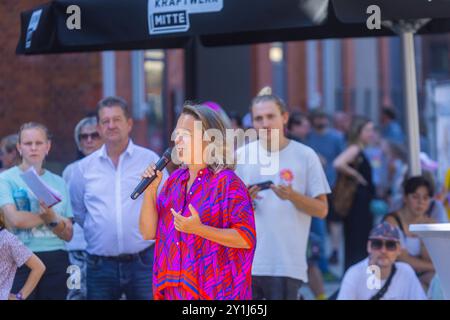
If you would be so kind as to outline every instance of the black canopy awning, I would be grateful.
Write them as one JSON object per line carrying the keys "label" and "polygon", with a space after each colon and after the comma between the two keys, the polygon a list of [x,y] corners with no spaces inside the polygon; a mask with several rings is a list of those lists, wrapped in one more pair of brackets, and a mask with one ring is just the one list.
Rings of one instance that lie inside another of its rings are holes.
{"label": "black canopy awning", "polygon": [[[222,35],[230,43],[243,41],[244,38],[252,41],[274,41],[284,36],[286,30],[295,29],[312,26],[328,13],[328,0],[308,0],[304,1],[292,0],[247,0],[243,1],[229,0],[94,0],[57,0],[21,13],[21,34],[16,53],[27,54],[105,50],[127,50],[132,49],[184,47],[188,41],[194,37],[209,39]],[[80,29],[70,29],[67,25],[68,20],[75,12],[70,10],[74,5],[79,8],[80,20]],[[322,17],[318,15],[322,11]]]}
{"label": "black canopy awning", "polygon": [[[218,46],[278,41],[355,37],[389,36],[394,34],[391,29],[384,27],[380,30],[369,30],[365,22],[368,17],[367,8],[371,5],[379,5],[383,20],[392,20],[432,18],[418,33],[450,32],[450,19],[446,18],[450,13],[450,0],[434,0],[430,2],[423,0],[278,0],[130,0],[56,0],[21,13],[21,35],[17,48],[18,54],[34,54],[110,50],[120,50],[185,47],[191,39],[198,38],[205,46]],[[79,9],[80,17],[80,29],[70,29],[66,24],[74,12],[68,7],[76,5]]]}

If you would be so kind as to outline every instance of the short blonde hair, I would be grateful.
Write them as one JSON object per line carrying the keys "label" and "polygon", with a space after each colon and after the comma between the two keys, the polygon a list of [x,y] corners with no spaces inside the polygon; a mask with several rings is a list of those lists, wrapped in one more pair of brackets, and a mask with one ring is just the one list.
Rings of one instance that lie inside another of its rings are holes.
{"label": "short blonde hair", "polygon": [[34,122],[29,122],[21,125],[21,126],[18,133],[18,141],[19,145],[21,142],[21,135],[24,130],[31,129],[41,129],[44,133],[46,137],[47,140],[51,140],[51,135],[49,132],[48,128],[44,125],[40,123]]}
{"label": "short blonde hair", "polygon": [[210,129],[214,129],[219,130],[223,138],[221,142],[216,139],[210,143],[216,144],[216,148],[222,149],[222,159],[212,159],[213,164],[207,166],[215,172],[225,169],[229,169],[234,170],[235,166],[235,163],[227,163],[227,159],[235,159],[232,156],[234,149],[227,145],[226,140],[226,130],[231,129],[227,123],[226,119],[223,119],[219,113],[206,106],[202,105],[194,105],[186,104],[183,109],[181,114],[191,115],[197,120],[201,121],[202,126],[203,133],[204,132]]}

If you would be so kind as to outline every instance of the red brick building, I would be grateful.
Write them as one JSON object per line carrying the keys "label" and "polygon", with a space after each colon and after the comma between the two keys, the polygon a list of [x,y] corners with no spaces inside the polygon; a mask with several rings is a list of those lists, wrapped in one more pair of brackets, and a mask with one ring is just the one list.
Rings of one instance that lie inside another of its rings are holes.
{"label": "red brick building", "polygon": [[41,122],[48,126],[53,135],[53,149],[49,158],[50,161],[67,162],[73,160],[76,154],[75,145],[73,138],[73,129],[78,120],[82,118],[87,112],[92,110],[98,100],[102,95],[102,85],[101,54],[79,54],[32,56],[17,56],[15,52],[20,30],[20,12],[43,2],[38,0],[28,1],[19,1],[7,0],[0,2],[0,63],[0,136],[17,132],[20,125],[25,122],[32,121]]}

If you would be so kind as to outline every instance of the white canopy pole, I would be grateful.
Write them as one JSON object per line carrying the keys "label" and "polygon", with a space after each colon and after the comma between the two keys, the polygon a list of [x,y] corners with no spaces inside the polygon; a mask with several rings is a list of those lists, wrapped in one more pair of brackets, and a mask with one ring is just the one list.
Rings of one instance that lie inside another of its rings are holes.
{"label": "white canopy pole", "polygon": [[402,47],[403,65],[405,109],[407,118],[407,134],[409,156],[409,172],[411,176],[421,175],[420,154],[420,139],[419,122],[418,105],[417,92],[416,73],[415,60],[414,39],[414,35],[417,30],[430,21],[430,19],[420,19],[409,21],[394,21],[396,22],[386,21],[382,24],[390,28],[395,32],[400,35]]}
{"label": "white canopy pole", "polygon": [[416,71],[415,62],[414,39],[414,33],[411,31],[402,31],[400,34],[402,46],[403,64],[403,72],[405,88],[404,87],[407,123],[409,158],[409,167],[410,175],[415,176],[421,174],[420,155],[420,137],[419,124],[418,103],[417,94]]}

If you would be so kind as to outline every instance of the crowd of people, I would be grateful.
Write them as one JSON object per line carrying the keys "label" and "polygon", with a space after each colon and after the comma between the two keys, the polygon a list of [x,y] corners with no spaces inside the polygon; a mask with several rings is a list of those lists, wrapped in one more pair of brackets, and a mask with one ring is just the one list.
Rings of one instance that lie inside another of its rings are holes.
{"label": "crowd of people", "polygon": [[[164,170],[157,170],[154,164],[160,159],[155,152],[134,144],[131,138],[133,122],[127,101],[119,97],[107,97],[98,102],[96,112],[80,120],[73,131],[78,158],[66,167],[61,177],[45,168],[45,160],[52,148],[51,135],[46,126],[32,122],[23,124],[16,133],[0,140],[1,163],[0,186],[0,299],[114,300],[187,299],[247,299],[292,300],[301,299],[300,288],[307,283],[316,299],[422,299],[442,297],[434,266],[421,239],[409,231],[410,224],[448,222],[449,186],[436,190],[436,168],[426,154],[422,154],[424,174],[410,178],[403,146],[405,138],[392,108],[383,108],[381,127],[363,117],[337,112],[332,118],[318,107],[307,114],[288,111],[288,106],[268,88],[264,88],[250,103],[249,116],[227,115],[217,103],[186,104],[178,118],[173,135],[176,160]],[[230,146],[209,138],[209,143],[193,144],[193,136],[207,136],[212,129],[225,136],[228,130],[250,129],[268,131],[255,139]],[[62,197],[58,204],[48,207],[31,192],[21,175],[32,167],[47,185],[58,191]],[[156,179],[135,201],[129,196],[143,177]],[[325,291],[324,282],[340,282],[339,290],[330,298]],[[277,163],[277,170],[269,173],[260,169],[267,163]],[[343,276],[332,271],[332,265],[343,264]],[[220,151],[211,155],[207,152],[211,143]],[[257,155],[258,162],[247,161],[248,155]],[[368,276],[375,276],[373,288],[368,285]],[[367,273],[368,268],[373,268],[374,274]],[[266,188],[259,184],[268,181]]]}

